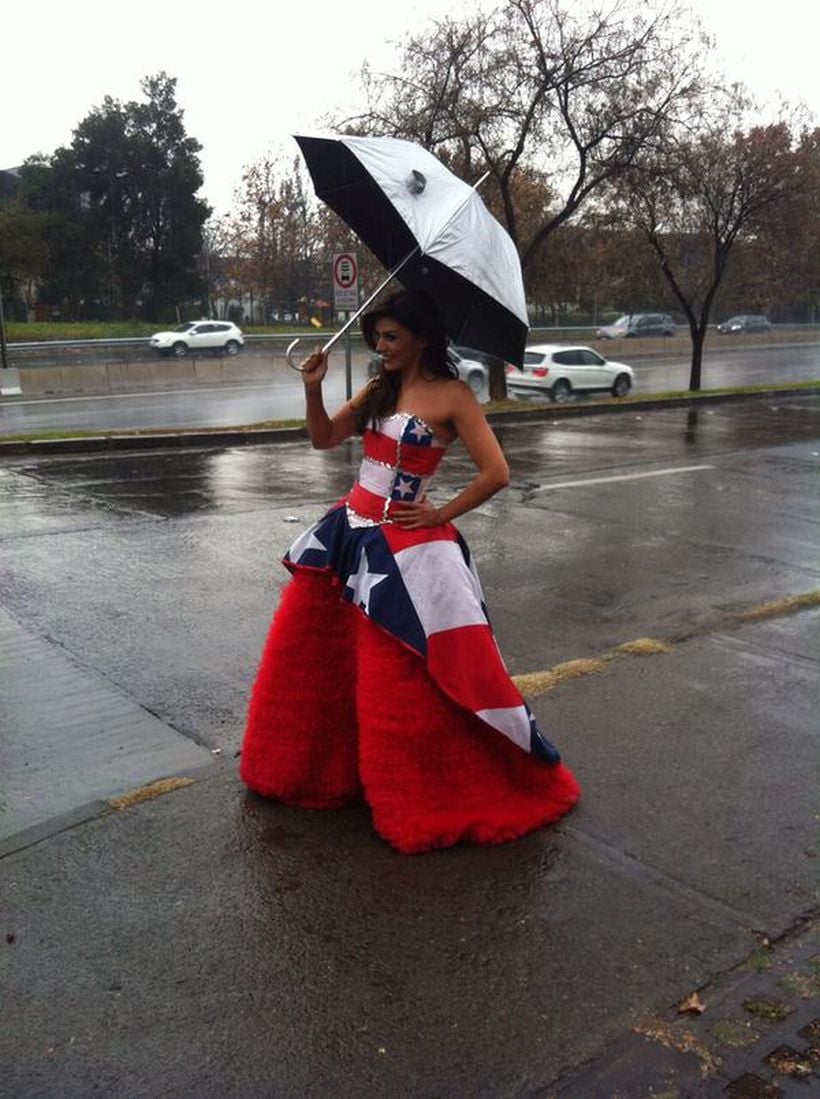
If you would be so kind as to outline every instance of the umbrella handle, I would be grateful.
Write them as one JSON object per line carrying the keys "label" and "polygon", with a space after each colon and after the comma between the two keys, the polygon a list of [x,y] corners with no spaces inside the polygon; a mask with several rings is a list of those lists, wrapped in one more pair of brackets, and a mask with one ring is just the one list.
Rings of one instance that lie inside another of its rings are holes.
{"label": "umbrella handle", "polygon": [[288,346],[285,352],[285,358],[288,366],[292,369],[298,372],[304,372],[304,360],[298,362],[294,361],[292,355],[295,348],[301,341],[301,337],[296,337]]}
{"label": "umbrella handle", "polygon": [[[323,353],[329,352],[332,347],[353,324],[398,273],[420,250],[417,245],[397,266],[392,269],[386,278],[358,309],[349,318],[340,330],[331,337],[322,349]],[[304,361],[300,363],[295,362],[292,354],[302,337],[297,337],[288,346],[285,353],[285,358],[288,366],[298,372],[304,372]]]}
{"label": "umbrella handle", "polygon": [[[288,366],[298,372],[304,372],[304,360],[298,362],[294,361],[293,356],[294,349],[301,341],[301,337],[297,337],[288,346],[285,352],[285,358]],[[322,348],[322,352],[328,352],[332,347],[350,326],[359,314],[356,314],[356,316],[346,323],[342,329],[332,337]]]}
{"label": "umbrella handle", "polygon": [[292,369],[300,372],[304,370],[304,366],[300,363],[295,362],[292,357],[293,351],[300,342],[301,338],[297,337],[287,347],[285,354],[287,365]]}

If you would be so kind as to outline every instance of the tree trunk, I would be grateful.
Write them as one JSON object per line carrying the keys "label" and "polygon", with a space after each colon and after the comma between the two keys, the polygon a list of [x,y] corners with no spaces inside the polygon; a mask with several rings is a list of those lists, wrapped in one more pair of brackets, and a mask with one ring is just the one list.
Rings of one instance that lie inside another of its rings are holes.
{"label": "tree trunk", "polygon": [[508,397],[506,380],[505,365],[501,360],[490,362],[489,369],[489,398],[491,401],[500,400],[504,400]]}
{"label": "tree trunk", "polygon": [[699,326],[691,332],[692,344],[692,352],[689,387],[690,391],[699,391],[701,387],[701,374],[703,350],[706,332],[704,327]]}

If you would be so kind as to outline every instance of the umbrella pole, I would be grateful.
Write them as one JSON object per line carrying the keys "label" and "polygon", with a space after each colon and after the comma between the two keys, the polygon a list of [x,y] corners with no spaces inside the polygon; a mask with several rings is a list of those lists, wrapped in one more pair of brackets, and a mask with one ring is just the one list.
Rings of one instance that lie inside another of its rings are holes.
{"label": "umbrella pole", "polygon": [[[356,312],[351,315],[340,330],[331,337],[322,349],[323,353],[328,352],[379,295],[390,282],[419,251],[418,245],[395,267],[391,271],[384,280],[359,308]],[[304,369],[303,364],[294,362],[292,354],[302,337],[297,337],[286,349],[285,356],[288,366],[295,370],[300,371]]]}

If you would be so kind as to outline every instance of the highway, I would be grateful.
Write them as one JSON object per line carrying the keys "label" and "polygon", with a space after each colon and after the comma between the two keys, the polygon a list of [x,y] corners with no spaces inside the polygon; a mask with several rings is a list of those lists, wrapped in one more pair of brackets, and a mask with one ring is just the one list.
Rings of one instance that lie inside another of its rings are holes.
{"label": "highway", "polygon": [[[0,437],[20,433],[241,426],[265,421],[303,418],[304,403],[300,378],[279,361],[272,366],[270,382],[248,381],[134,393],[41,397],[6,397],[0,401]],[[702,380],[703,389],[752,385],[779,385],[820,378],[820,343],[783,346],[711,348],[705,355]],[[637,372],[635,394],[647,394],[688,388],[689,358],[679,356],[644,358],[635,357],[631,362]],[[337,356],[325,385],[326,405],[331,412],[340,406],[345,398],[343,356]],[[364,356],[358,356],[354,363],[354,390],[364,382]]]}

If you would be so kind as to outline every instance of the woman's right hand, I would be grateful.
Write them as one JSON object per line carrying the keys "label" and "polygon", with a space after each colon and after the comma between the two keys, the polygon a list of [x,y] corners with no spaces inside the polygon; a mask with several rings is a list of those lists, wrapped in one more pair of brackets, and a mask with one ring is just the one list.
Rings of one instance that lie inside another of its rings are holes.
{"label": "woman's right hand", "polygon": [[320,386],[327,372],[328,366],[328,353],[318,347],[305,361],[301,369],[304,386],[310,389]]}

